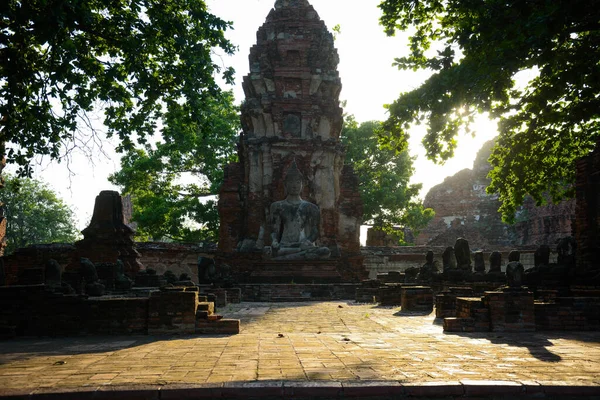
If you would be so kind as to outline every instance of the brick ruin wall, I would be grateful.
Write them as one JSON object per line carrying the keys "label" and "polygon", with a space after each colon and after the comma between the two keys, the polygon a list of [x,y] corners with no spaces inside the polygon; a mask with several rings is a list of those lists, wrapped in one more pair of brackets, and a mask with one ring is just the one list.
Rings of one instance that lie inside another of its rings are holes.
{"label": "brick ruin wall", "polygon": [[511,226],[503,223],[497,210],[501,206],[497,195],[488,195],[485,191],[491,180],[486,177],[492,167],[487,162],[494,142],[488,141],[478,153],[472,169],[465,169],[450,177],[445,178],[444,182],[432,188],[425,197],[424,205],[435,210],[436,216],[421,232],[416,240],[416,245],[431,246],[448,246],[453,244],[458,237],[467,238],[472,249],[491,250],[514,247],[548,245],[554,249],[557,240],[572,234],[571,222],[575,214],[575,201],[571,200],[555,205],[536,207],[533,200],[529,198],[518,213],[516,223]]}
{"label": "brick ruin wall", "polygon": [[576,196],[575,235],[578,245],[577,250],[577,272],[584,274],[590,271],[600,271],[600,140],[598,140],[596,147],[593,153],[588,156],[581,159],[576,163]]}

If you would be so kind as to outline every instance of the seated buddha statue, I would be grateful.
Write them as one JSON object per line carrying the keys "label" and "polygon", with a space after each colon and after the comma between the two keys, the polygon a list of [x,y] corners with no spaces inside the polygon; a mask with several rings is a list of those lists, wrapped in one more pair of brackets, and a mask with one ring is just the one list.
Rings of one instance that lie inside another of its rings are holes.
{"label": "seated buddha statue", "polygon": [[301,194],[303,186],[303,177],[294,161],[285,178],[285,186],[287,197],[283,200],[272,203],[270,207],[271,241],[271,251],[275,260],[322,259],[328,259],[331,251],[326,247],[317,247],[315,243],[319,236],[320,210],[318,206],[302,199]]}

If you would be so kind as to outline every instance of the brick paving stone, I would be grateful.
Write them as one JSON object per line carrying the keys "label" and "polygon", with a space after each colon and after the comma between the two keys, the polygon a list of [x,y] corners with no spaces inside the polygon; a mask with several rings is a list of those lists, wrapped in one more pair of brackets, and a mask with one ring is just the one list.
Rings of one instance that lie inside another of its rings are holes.
{"label": "brick paving stone", "polygon": [[[304,303],[242,303],[228,306],[223,313],[226,318],[241,319],[241,332],[237,335],[213,335],[47,338],[27,338],[0,342],[0,395],[12,391],[28,391],[93,390],[97,387],[159,385],[171,397],[185,390],[185,385],[231,385],[228,390],[237,391],[246,383],[271,387],[277,381],[284,393],[345,393],[357,396],[363,391],[361,384],[382,387],[375,393],[436,393],[445,389],[475,396],[498,387],[507,395],[516,393],[569,395],[580,389],[597,394],[600,386],[600,332],[460,333],[445,334],[433,315],[398,314],[399,309],[347,302],[308,302]],[[295,389],[315,385],[306,390]]]}

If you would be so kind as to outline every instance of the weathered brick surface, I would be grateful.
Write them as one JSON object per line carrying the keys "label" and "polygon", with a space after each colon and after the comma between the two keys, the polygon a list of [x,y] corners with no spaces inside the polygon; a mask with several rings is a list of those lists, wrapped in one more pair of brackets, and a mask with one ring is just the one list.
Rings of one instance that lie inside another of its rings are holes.
{"label": "weathered brick surface", "polygon": [[147,320],[149,299],[147,298],[90,298],[85,302],[84,321],[83,329],[88,333],[113,335],[132,334],[146,334],[148,330],[148,325]]}
{"label": "weathered brick surface", "polygon": [[455,304],[456,308],[454,317],[445,317],[443,325],[445,332],[486,332],[491,329],[490,320],[490,311],[483,301],[481,297],[456,297]]}
{"label": "weathered brick surface", "polygon": [[504,290],[506,291],[486,292],[483,301],[485,306],[489,309],[491,326],[491,330],[497,332],[526,332],[535,330],[534,303],[533,293],[526,290]]}
{"label": "weathered brick surface", "polygon": [[571,297],[569,298],[556,298],[551,302],[536,302],[534,306],[536,330],[580,331],[596,331],[600,330],[600,298],[596,297]]}
{"label": "weathered brick surface", "polygon": [[148,334],[185,333],[189,334],[195,332],[196,316],[196,311],[198,303],[198,292],[176,291],[159,291],[151,294],[149,301],[149,307]]}
{"label": "weathered brick surface", "polygon": [[422,286],[408,287],[404,286],[401,290],[401,303],[402,311],[408,311],[431,312],[433,309],[433,292],[431,287]]}

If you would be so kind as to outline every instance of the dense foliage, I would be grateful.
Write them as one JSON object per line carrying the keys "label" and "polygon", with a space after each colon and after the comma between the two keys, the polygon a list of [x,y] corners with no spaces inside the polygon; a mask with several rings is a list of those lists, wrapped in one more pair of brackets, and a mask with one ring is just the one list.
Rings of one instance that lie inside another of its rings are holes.
{"label": "dense foliage", "polygon": [[216,47],[225,53],[232,53],[234,48],[223,34],[231,25],[209,12],[204,0],[136,0],[124,1],[102,0],[3,0],[0,4],[0,140],[6,144],[7,162],[19,164],[19,175],[31,174],[30,161],[37,155],[46,155],[59,160],[67,147],[85,146],[86,141],[95,139],[96,131],[89,112],[102,109],[108,136],[117,136],[120,140],[119,151],[133,150],[136,140],[142,144],[160,129],[170,137],[184,136],[195,129],[211,110],[207,105],[221,100],[221,91],[214,79],[219,72],[231,84],[233,71],[221,68],[211,57]]}
{"label": "dense foliage", "polygon": [[376,228],[399,234],[391,229],[397,225],[410,228],[415,234],[428,223],[434,214],[432,209],[425,209],[418,197],[422,184],[409,184],[413,172],[412,159],[406,150],[398,153],[394,150],[378,148],[378,137],[377,133],[381,128],[381,122],[371,121],[358,124],[351,115],[345,118],[345,124],[341,140],[346,146],[346,163],[352,165],[359,178],[359,188],[364,205],[363,220],[367,223],[372,223]]}
{"label": "dense foliage", "polygon": [[[383,127],[387,133],[381,137],[383,145],[400,150],[406,149],[407,132],[413,124],[424,122],[428,125],[428,132],[423,141],[429,159],[440,161],[452,157],[458,132],[469,125],[478,113],[488,112],[491,117],[499,119],[499,139],[490,159],[493,167],[489,192],[499,194],[504,220],[512,221],[517,206],[521,204],[526,194],[530,194],[538,204],[544,204],[546,192],[554,201],[573,194],[574,160],[589,153],[600,133],[600,0],[518,0],[509,2],[496,0],[481,1],[465,0],[448,1],[432,0],[383,0],[379,6],[383,12],[381,22],[389,36],[398,30],[411,32],[409,56],[396,59],[396,65],[401,69],[429,69],[434,73],[422,86],[401,95],[394,103],[388,106],[390,115]],[[519,77],[528,72],[535,76],[526,83],[519,85]]]}
{"label": "dense foliage", "polygon": [[142,149],[135,149],[126,153],[121,162],[121,170],[110,177],[111,182],[122,187],[123,193],[131,195],[133,202],[133,219],[137,224],[138,240],[171,240],[188,242],[205,241],[217,242],[219,219],[215,200],[206,197],[217,194],[223,179],[225,165],[236,160],[235,146],[239,124],[239,116],[233,104],[233,95],[229,92],[223,92],[220,98],[205,102],[204,107],[206,112],[200,115],[193,128],[178,130],[168,129],[163,130],[163,140],[153,146],[147,145]]}
{"label": "dense foliage", "polygon": [[7,175],[4,188],[0,192],[0,202],[4,203],[4,211],[7,222],[6,236],[7,244],[4,254],[9,254],[20,248],[35,244],[59,242],[64,243],[73,243],[79,235],[72,217],[72,212],[66,204],[50,189],[43,183],[33,179],[21,178]]}

